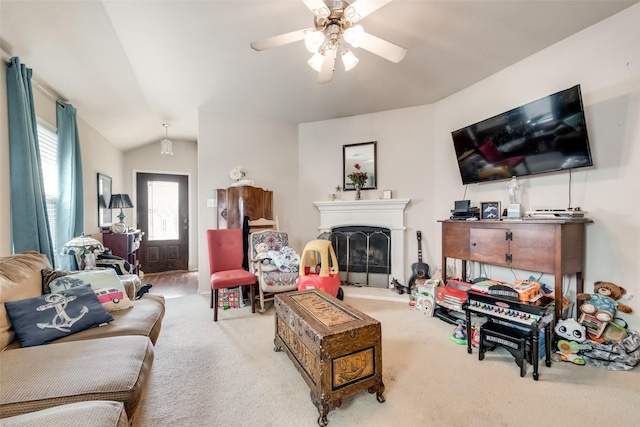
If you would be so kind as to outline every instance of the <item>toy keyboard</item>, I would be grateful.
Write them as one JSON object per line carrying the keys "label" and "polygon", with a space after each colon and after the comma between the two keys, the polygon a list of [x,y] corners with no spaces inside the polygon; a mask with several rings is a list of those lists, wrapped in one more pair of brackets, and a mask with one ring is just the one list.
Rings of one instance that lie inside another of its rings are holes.
{"label": "toy keyboard", "polygon": [[536,324],[540,324],[541,321],[548,322],[553,318],[553,299],[548,297],[544,296],[536,300],[535,304],[514,301],[483,294],[473,291],[468,291],[468,301],[465,308],[472,312],[483,314],[513,322],[529,326]]}

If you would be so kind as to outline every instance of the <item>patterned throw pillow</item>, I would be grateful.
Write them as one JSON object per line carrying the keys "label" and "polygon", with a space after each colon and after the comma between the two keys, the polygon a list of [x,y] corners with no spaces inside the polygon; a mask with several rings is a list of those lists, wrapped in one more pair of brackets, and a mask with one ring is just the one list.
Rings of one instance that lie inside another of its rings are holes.
{"label": "patterned throw pillow", "polygon": [[104,270],[94,270],[81,272],[71,275],[58,278],[52,281],[49,285],[51,292],[57,292],[64,289],[67,289],[84,284],[89,284],[93,289],[106,288],[114,288],[126,294],[126,289],[113,269],[106,269]]}
{"label": "patterned throw pillow", "polygon": [[126,293],[114,288],[96,288],[94,292],[105,309],[110,312],[114,311],[127,309],[133,306],[133,304],[129,298]]}
{"label": "patterned throw pillow", "polygon": [[77,273],[77,271],[52,270],[52,269],[41,269],[42,281],[42,293],[45,294],[51,293],[50,284],[52,281],[60,277],[63,277],[68,275]]}
{"label": "patterned throw pillow", "polygon": [[132,274],[136,271],[131,264],[123,258],[116,256],[102,253],[96,256],[96,267],[111,268],[115,270],[118,275],[123,275]]}
{"label": "patterned throw pillow", "polygon": [[5,302],[5,306],[15,332],[22,346],[27,347],[41,345],[62,337],[110,322],[113,318],[100,303],[97,296],[88,285],[23,300]]}

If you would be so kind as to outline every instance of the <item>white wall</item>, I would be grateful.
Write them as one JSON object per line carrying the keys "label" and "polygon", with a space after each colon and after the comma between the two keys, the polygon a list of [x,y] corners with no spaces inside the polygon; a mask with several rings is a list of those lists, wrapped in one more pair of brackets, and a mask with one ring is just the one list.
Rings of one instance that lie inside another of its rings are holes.
{"label": "white wall", "polygon": [[[640,272],[640,226],[636,215],[640,210],[640,201],[637,196],[640,179],[640,5],[634,6],[433,105],[300,125],[300,134],[300,210],[303,214],[296,230],[307,239],[315,235],[320,216],[310,202],[317,200],[326,200],[328,191],[341,179],[342,144],[378,140],[379,188],[394,190],[394,196],[413,199],[407,210],[409,260],[417,251],[414,230],[422,230],[424,259],[432,268],[441,264],[441,228],[437,220],[447,218],[455,200],[465,199],[465,188],[461,183],[451,139],[451,131],[577,84],[581,84],[591,145],[595,167],[572,172],[571,205],[586,210],[595,222],[587,226],[586,291],[591,291],[593,282],[599,280],[610,281],[624,287],[632,294],[640,295],[640,283],[636,280]],[[519,179],[524,209],[561,208],[568,206],[569,172],[564,172]],[[466,197],[474,204],[488,200],[508,201],[507,181],[467,186]],[[487,267],[487,275],[512,282],[514,275],[526,279],[530,273]],[[640,297],[627,302],[635,312],[631,315],[620,315],[635,329],[640,329]],[[552,285],[553,277],[543,275],[542,281]],[[575,291],[575,277],[568,281]],[[407,278],[411,270],[407,264]]]}
{"label": "white wall", "polygon": [[[431,172],[435,166],[434,145],[429,141],[434,129],[432,105],[392,111],[300,125],[299,137],[300,187],[299,197],[301,214],[295,228],[296,232],[305,242],[318,237],[319,213],[312,203],[319,200],[328,200],[328,195],[342,180],[342,145],[377,140],[377,190],[362,190],[362,199],[376,199],[382,190],[392,190],[393,198],[407,198],[412,199],[406,210],[405,222],[407,226],[408,248],[408,260],[417,261],[417,230],[428,230],[436,220],[431,200],[438,183]],[[355,199],[355,191],[342,192],[341,198],[351,200]],[[423,259],[431,258],[430,246],[425,247],[423,239]],[[410,277],[408,265],[405,277]]]}
{"label": "white wall", "polygon": [[112,177],[112,191],[117,192],[123,191],[122,185],[123,167],[123,153],[83,120],[79,111],[77,113],[78,130],[81,148],[83,167],[84,199],[85,213],[85,234],[92,234],[95,238],[102,240],[98,223],[98,207],[97,174],[101,173]]}
{"label": "white wall", "polygon": [[[216,228],[216,208],[207,207],[205,200],[215,198],[215,189],[228,187],[232,182],[229,176],[230,170],[236,166],[242,166],[249,171],[246,179],[255,180],[255,186],[273,191],[273,213],[278,217],[281,231],[290,231],[299,213],[297,200],[298,184],[297,126],[293,124],[252,117],[222,114],[214,110],[208,105],[204,105],[199,112],[198,159],[198,169],[199,173],[197,206],[199,218],[198,234],[199,242],[199,292],[210,292],[206,230]],[[290,247],[302,249],[295,233],[290,233]]]}
{"label": "white wall", "polygon": [[[191,142],[172,140],[174,156],[160,155],[160,140],[156,142],[126,152],[124,156],[122,187],[122,191],[131,195],[135,207],[137,203],[136,180],[136,173],[161,173],[181,175],[187,175],[189,182],[189,254],[188,269],[193,270],[198,268],[198,211],[197,207],[198,193],[198,176],[197,143]],[[129,218],[126,223],[137,224],[136,208],[127,213]]]}

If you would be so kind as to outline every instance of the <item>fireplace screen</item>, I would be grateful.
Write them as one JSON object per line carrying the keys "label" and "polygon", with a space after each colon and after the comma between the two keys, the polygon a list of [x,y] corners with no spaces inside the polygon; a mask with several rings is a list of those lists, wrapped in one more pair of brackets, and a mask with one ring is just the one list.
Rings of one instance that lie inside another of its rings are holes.
{"label": "fireplace screen", "polygon": [[353,284],[351,280],[356,279],[356,284],[364,280],[366,285],[370,285],[370,280],[377,275],[386,275],[385,279],[381,283],[385,288],[391,268],[390,246],[391,242],[390,230],[386,228],[362,226],[336,227],[329,233],[325,233],[319,237],[331,241],[337,257],[340,272],[345,274],[344,283]]}

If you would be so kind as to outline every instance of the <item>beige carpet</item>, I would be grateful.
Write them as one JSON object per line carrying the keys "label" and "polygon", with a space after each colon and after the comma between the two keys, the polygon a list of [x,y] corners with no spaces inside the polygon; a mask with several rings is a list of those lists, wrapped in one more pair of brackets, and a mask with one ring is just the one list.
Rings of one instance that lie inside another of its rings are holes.
{"label": "beige carpet", "polygon": [[[345,302],[381,321],[383,340],[383,374],[386,402],[378,403],[374,395],[362,392],[346,399],[340,409],[329,412],[329,426],[539,426],[552,425],[603,426],[640,426],[640,368],[625,372],[613,372],[590,366],[580,366],[569,363],[554,363],[549,369],[542,363],[539,382],[532,379],[532,366],[528,366],[526,378],[519,377],[519,369],[508,352],[500,349],[488,353],[483,361],[478,361],[477,350],[470,356],[465,348],[449,340],[454,327],[436,318],[429,318],[408,307],[404,299],[388,290],[346,287]],[[145,395],[132,424],[139,427],[174,426],[310,426],[317,426],[318,412],[311,402],[307,386],[284,352],[273,352],[274,314],[272,307],[264,314],[252,314],[249,307],[219,312],[219,321],[214,324],[207,296],[195,295],[167,300],[167,311],[156,347],[155,360]],[[390,296],[403,301],[397,302],[382,299]]]}

